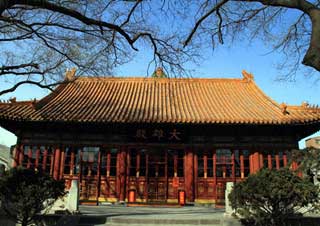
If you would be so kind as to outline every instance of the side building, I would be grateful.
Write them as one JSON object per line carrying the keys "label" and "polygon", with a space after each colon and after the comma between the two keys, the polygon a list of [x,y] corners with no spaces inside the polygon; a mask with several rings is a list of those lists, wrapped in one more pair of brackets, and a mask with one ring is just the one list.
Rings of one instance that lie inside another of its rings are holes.
{"label": "side building", "polygon": [[307,139],[305,143],[306,143],[306,147],[312,147],[318,149],[320,149],[320,136],[316,136],[318,137],[314,137]]}
{"label": "side building", "polygon": [[12,160],[10,150],[10,148],[4,145],[1,145],[0,143],[0,165],[3,165],[5,168],[6,169],[10,168],[12,165]]}
{"label": "side building", "polygon": [[[215,203],[223,200],[226,181],[239,182],[262,167],[279,168],[290,164],[290,154],[292,149],[298,148],[298,141],[320,129],[320,109],[306,104],[299,106],[291,106],[277,103],[264,94],[256,85],[251,74],[244,71],[242,79],[217,79],[145,78],[104,78],[82,77],[58,86],[55,91],[38,101],[18,102],[14,99],[7,103],[0,103],[0,125],[18,136],[18,141],[15,152],[15,166],[35,167],[47,171],[56,179],[64,178],[68,187],[73,179],[79,180],[81,202],[109,202],[130,201],[145,203],[178,203],[178,191],[185,191],[187,203]],[[73,78],[69,71],[67,78]],[[293,168],[298,166],[292,163]]]}

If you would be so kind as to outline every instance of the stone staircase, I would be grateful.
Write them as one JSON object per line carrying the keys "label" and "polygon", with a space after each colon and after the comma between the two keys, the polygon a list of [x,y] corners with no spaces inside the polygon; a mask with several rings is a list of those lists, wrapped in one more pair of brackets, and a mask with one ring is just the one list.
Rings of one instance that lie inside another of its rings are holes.
{"label": "stone staircase", "polygon": [[[148,213],[140,214],[125,214],[121,215],[117,214],[103,215],[69,215],[61,217],[58,221],[57,220],[55,226],[130,226],[183,226],[191,226],[195,225],[202,226],[241,226],[240,222],[230,216],[226,216],[222,213],[214,213],[211,215],[206,214],[208,213],[201,214],[201,212],[197,212],[194,214],[177,214],[179,215],[171,214],[164,214],[156,215],[152,213],[149,215]],[[320,218],[318,214],[314,216],[306,216],[302,218],[293,218],[289,219],[286,225],[291,226],[320,226]],[[1,226],[15,226],[10,224],[2,224],[5,222],[2,222]]]}
{"label": "stone staircase", "polygon": [[241,224],[237,221],[230,218],[226,218],[222,216],[217,218],[192,218],[188,217],[182,218],[176,218],[170,217],[166,218],[165,216],[159,217],[152,216],[150,217],[143,216],[143,217],[138,216],[132,217],[127,217],[123,216],[119,217],[107,217],[109,218],[103,217],[95,216],[85,217],[79,217],[76,226],[129,226],[127,225],[134,226],[183,226],[181,225],[188,226],[196,225],[207,226],[240,226]]}
{"label": "stone staircase", "polygon": [[56,225],[59,226],[134,226],[183,226],[181,225],[190,226],[194,225],[209,226],[240,226],[241,224],[236,220],[230,217],[225,217],[224,210],[211,208],[199,207],[183,207],[179,208],[157,207],[134,207],[112,206],[80,206],[80,215],[70,215],[62,217]]}

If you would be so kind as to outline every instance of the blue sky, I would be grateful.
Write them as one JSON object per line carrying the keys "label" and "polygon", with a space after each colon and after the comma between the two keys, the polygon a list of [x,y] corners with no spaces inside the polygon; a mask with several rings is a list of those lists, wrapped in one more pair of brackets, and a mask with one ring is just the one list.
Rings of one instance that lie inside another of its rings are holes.
{"label": "blue sky", "polygon": [[[320,104],[320,94],[319,96],[320,84],[319,79],[320,73],[316,72],[309,78],[303,74],[297,74],[295,82],[286,81],[284,82],[277,81],[280,75],[286,71],[276,70],[279,60],[283,59],[281,52],[275,52],[267,54],[271,49],[258,41],[249,44],[245,42],[236,44],[232,46],[220,46],[213,51],[210,49],[204,50],[202,54],[204,59],[199,65],[191,64],[187,64],[186,68],[194,71],[191,77],[202,77],[215,78],[219,77],[228,78],[242,78],[241,71],[244,69],[249,72],[253,73],[255,81],[260,88],[270,97],[279,103],[284,103],[292,105],[300,105],[304,100],[312,104]],[[133,61],[115,69],[114,75],[121,76],[147,76],[147,66],[149,62],[150,56],[147,51],[140,51]],[[0,97],[0,99],[8,99],[15,96],[19,100],[28,100],[36,98],[38,99],[48,94],[48,91],[28,86],[19,89],[16,92]],[[16,140],[15,136],[1,128],[0,131],[0,144],[11,145],[15,144]],[[6,86],[1,80],[0,89]],[[303,141],[299,143],[301,147],[305,146]],[[319,131],[316,135],[320,135]]]}

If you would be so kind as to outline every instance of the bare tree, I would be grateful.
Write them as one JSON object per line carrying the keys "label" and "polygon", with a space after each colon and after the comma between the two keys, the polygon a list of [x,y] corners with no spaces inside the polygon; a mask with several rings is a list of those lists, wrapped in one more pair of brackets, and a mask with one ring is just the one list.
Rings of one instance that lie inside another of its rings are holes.
{"label": "bare tree", "polygon": [[177,34],[161,33],[159,23],[153,23],[151,18],[154,11],[153,6],[149,3],[144,5],[142,1],[127,1],[59,0],[55,1],[43,0],[0,0],[0,43],[1,47],[0,68],[0,77],[12,82],[12,86],[7,89],[0,91],[0,95],[13,91],[23,84],[31,84],[50,89],[64,80],[62,76],[67,68],[77,67],[77,74],[102,75],[110,75],[114,67],[129,61],[140,48],[148,48],[152,51],[150,62],[153,66],[162,65],[174,74],[179,74],[183,69],[183,63],[192,59],[194,55],[192,47],[182,49]]}
{"label": "bare tree", "polygon": [[199,60],[202,49],[212,45],[235,42],[242,38],[261,38],[271,45],[275,51],[283,51],[292,62],[291,73],[297,70],[302,63],[320,72],[320,17],[319,0],[208,0],[157,0],[111,0],[107,1],[97,0],[0,0],[0,81],[10,81],[12,86],[0,91],[0,95],[13,91],[23,84],[31,84],[50,89],[59,83],[64,82],[62,76],[67,68],[78,67],[77,74],[104,75],[111,75],[113,68],[133,59],[137,51],[142,50],[150,54],[150,64],[153,68],[159,65],[163,66],[170,76],[180,75],[184,70],[184,63]]}
{"label": "bare tree", "polygon": [[192,41],[196,41],[201,36],[210,37],[213,44],[218,43],[224,44],[225,40],[232,41],[238,38],[242,38],[247,37],[248,39],[259,38],[263,39],[268,45],[272,45],[273,50],[282,52],[288,57],[279,65],[282,65],[282,69],[289,66],[291,70],[287,74],[291,75],[299,69],[301,63],[314,69],[319,72],[320,68],[320,0],[226,0],[218,0],[214,1],[206,0],[197,3],[197,10],[195,16],[194,24],[184,40],[184,46],[189,45]]}

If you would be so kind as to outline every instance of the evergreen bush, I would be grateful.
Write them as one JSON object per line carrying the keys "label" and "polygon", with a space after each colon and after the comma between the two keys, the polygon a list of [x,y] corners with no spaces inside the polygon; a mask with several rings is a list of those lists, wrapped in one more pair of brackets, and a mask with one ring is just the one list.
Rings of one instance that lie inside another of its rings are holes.
{"label": "evergreen bush", "polygon": [[263,169],[256,173],[251,175],[245,180],[234,185],[233,189],[229,196],[232,208],[236,209],[236,213],[242,217],[244,223],[249,225],[278,226],[284,225],[287,219],[294,216],[301,215],[300,209],[308,207],[308,209],[316,208],[318,200],[319,188],[309,181],[299,177],[293,172],[285,167],[279,170],[271,169]]}
{"label": "evergreen bush", "polygon": [[65,189],[64,181],[60,180],[55,180],[46,173],[32,169],[27,169],[18,167],[20,168],[13,168],[5,172],[3,176],[0,179],[0,193],[1,207],[9,218],[13,219],[15,222],[25,226],[35,223],[37,215],[43,210],[54,203],[54,201],[65,194],[64,187]]}

